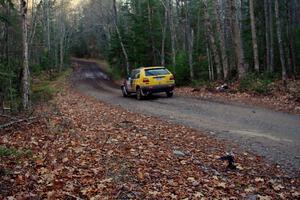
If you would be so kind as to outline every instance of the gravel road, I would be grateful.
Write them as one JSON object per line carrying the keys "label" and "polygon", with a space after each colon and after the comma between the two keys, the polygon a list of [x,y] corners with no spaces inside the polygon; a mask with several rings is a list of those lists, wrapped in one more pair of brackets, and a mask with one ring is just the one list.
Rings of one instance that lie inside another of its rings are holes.
{"label": "gravel road", "polygon": [[180,96],[176,96],[176,91],[173,98],[166,98],[165,94],[155,95],[149,99],[141,101],[137,101],[134,96],[127,98],[122,97],[121,91],[100,68],[97,64],[93,62],[74,59],[73,61],[75,68],[73,78],[72,78],[74,86],[84,94],[95,97],[101,101],[111,104],[120,106],[130,111],[146,114],[158,117],[164,120],[182,124],[199,130],[216,137],[232,141],[247,150],[264,156],[269,160],[276,163],[290,172],[300,171],[300,116],[278,112],[262,108],[235,103],[223,103],[203,100],[195,98]]}

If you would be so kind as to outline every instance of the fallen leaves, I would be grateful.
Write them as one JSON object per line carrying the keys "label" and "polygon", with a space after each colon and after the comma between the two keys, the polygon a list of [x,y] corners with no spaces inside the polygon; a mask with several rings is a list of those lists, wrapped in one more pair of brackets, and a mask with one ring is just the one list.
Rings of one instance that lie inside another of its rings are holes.
{"label": "fallen leaves", "polygon": [[254,179],[256,180],[254,181],[259,182],[264,182],[264,179],[259,177],[258,177]]}
{"label": "fallen leaves", "polygon": [[[254,197],[258,199],[294,199],[299,198],[299,189],[300,181],[296,178],[285,178],[283,172],[275,166],[265,163],[262,158],[248,152],[239,152],[235,146],[200,133],[195,130],[179,125],[172,124],[156,118],[137,114],[99,102],[91,98],[85,97],[69,88],[64,93],[60,93],[56,99],[56,113],[46,119],[41,119],[37,124],[21,127],[17,130],[9,130],[10,134],[0,137],[0,145],[4,145],[21,150],[30,148],[32,156],[23,157],[17,162],[1,157],[0,168],[11,172],[1,175],[0,188],[0,198],[13,199],[24,197],[29,197],[55,199],[205,199],[250,199]],[[225,164],[218,159],[224,152],[228,152],[228,148],[234,152],[237,159],[237,170],[233,171],[227,170]]]}
{"label": "fallen leaves", "polygon": [[227,101],[239,102],[247,104],[256,106],[260,106],[275,110],[287,112],[291,113],[300,114],[300,110],[299,91],[300,81],[290,81],[289,84],[288,89],[284,88],[283,87],[281,82],[277,82],[273,84],[273,88],[270,94],[264,96],[251,93],[242,92],[238,92],[238,82],[230,84],[229,87],[230,89],[220,93],[217,89],[206,86],[204,86],[197,88],[185,87],[181,87],[176,89],[176,94],[185,96],[189,96],[198,97],[204,99],[213,99],[214,101],[229,102]]}

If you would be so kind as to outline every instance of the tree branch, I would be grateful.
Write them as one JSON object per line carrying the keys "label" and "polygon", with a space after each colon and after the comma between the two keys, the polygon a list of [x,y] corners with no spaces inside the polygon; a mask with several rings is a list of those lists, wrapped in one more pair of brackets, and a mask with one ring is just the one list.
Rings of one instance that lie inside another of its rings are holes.
{"label": "tree branch", "polygon": [[14,120],[9,122],[2,125],[0,125],[0,129],[4,129],[9,127],[15,124],[24,122],[28,122],[36,119],[38,117],[31,117],[29,118],[20,119],[16,119]]}

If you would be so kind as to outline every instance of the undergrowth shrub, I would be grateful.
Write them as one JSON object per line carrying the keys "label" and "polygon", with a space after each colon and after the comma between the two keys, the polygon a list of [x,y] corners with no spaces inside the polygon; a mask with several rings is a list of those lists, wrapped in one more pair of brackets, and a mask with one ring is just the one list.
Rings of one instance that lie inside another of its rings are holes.
{"label": "undergrowth shrub", "polygon": [[51,87],[50,81],[43,81],[34,85],[33,84],[32,91],[32,102],[45,101],[43,102],[48,101],[52,99],[53,95],[57,90],[52,86]]}
{"label": "undergrowth shrub", "polygon": [[215,82],[207,80],[193,80],[191,84],[193,87],[202,87],[209,88],[213,88],[217,87],[218,84]]}
{"label": "undergrowth shrub", "polygon": [[254,73],[253,73],[245,76],[240,82],[239,87],[238,89],[242,92],[251,92],[256,94],[265,95],[270,94],[271,90],[270,85],[274,80],[275,79],[271,76],[267,74],[258,75]]}
{"label": "undergrowth shrub", "polygon": [[122,78],[122,71],[120,67],[113,66],[109,66],[106,71],[106,73],[114,79],[112,80],[121,80]]}
{"label": "undergrowth shrub", "polygon": [[32,93],[31,98],[33,102],[33,103],[42,102],[46,102],[52,99],[54,95],[55,94],[60,91],[61,88],[56,84],[61,85],[65,82],[65,79],[71,74],[72,70],[71,68],[66,69],[60,73],[54,73],[49,77],[50,76],[46,72],[36,77],[32,84]]}
{"label": "undergrowth shrub", "polygon": [[300,81],[296,82],[298,81],[293,81],[295,82],[289,82],[287,86],[288,91],[296,101],[300,102]]}
{"label": "undergrowth shrub", "polygon": [[179,52],[176,56],[176,66],[175,73],[173,66],[168,66],[167,68],[173,73],[175,77],[176,83],[177,86],[188,85],[186,84],[190,83],[189,72],[189,67],[187,63],[188,63],[188,57],[186,53],[184,52]]}

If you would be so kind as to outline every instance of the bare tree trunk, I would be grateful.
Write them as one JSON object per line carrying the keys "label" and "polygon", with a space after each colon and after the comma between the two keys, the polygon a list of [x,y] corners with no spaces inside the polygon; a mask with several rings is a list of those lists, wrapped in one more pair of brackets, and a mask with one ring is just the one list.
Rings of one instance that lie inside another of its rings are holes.
{"label": "bare tree trunk", "polygon": [[273,8],[272,10],[273,4],[273,0],[269,0],[269,26],[270,30],[269,28],[270,36],[270,72],[273,73],[274,71],[274,42],[273,25]]}
{"label": "bare tree trunk", "polygon": [[275,0],[275,9],[276,23],[277,31],[278,45],[280,53],[280,58],[282,69],[282,79],[286,84],[287,76],[286,67],[285,62],[284,51],[282,39],[281,27],[281,23],[279,13],[279,4],[278,0]]}
{"label": "bare tree trunk", "polygon": [[168,10],[165,4],[163,3],[165,11],[164,9],[164,24],[162,28],[162,42],[161,47],[162,45],[161,50],[161,66],[165,66],[165,47],[166,33],[167,29],[168,17]]}
{"label": "bare tree trunk", "polygon": [[233,40],[233,24],[231,16],[231,6],[228,0],[227,1],[223,1],[223,5],[222,3],[223,8],[225,11],[225,18],[224,22],[225,26],[224,25],[225,39],[225,45],[227,50],[228,55],[229,71],[231,71],[234,69],[236,69],[236,63],[235,50]]}
{"label": "bare tree trunk", "polygon": [[183,48],[184,50],[189,51],[189,43],[190,31],[189,16],[188,5],[188,1],[182,1],[184,4],[184,8],[185,14],[184,12],[185,17],[184,24],[184,33]]}
{"label": "bare tree trunk", "polygon": [[200,45],[201,35],[201,28],[200,28],[202,24],[201,24],[202,22],[201,9],[198,9],[197,18],[197,24],[196,28],[197,32],[196,37],[196,47],[197,51],[199,49],[201,44]]}
{"label": "bare tree trunk", "polygon": [[127,51],[126,50],[123,42],[122,39],[119,29],[117,25],[117,9],[115,9],[116,7],[116,1],[114,0],[113,3],[113,15],[114,19],[113,20],[114,24],[119,40],[122,50],[125,60],[126,64],[126,74],[129,75],[130,67]]}
{"label": "bare tree trunk", "polygon": [[221,50],[221,54],[223,70],[224,80],[228,79],[228,59],[225,44],[225,34],[223,30],[222,31],[221,20],[220,6],[218,0],[215,4],[215,1],[212,1],[215,15],[216,19],[216,23],[217,31],[219,34],[219,38]]}
{"label": "bare tree trunk", "polygon": [[39,2],[43,3],[42,4],[42,20],[43,36],[43,43],[45,49],[47,46],[46,47],[47,43],[47,8],[48,10],[47,0],[44,0]]}
{"label": "bare tree trunk", "polygon": [[46,10],[47,14],[46,12],[47,24],[47,42],[48,49],[49,53],[51,50],[51,46],[50,33],[50,0],[47,0],[47,12]]}
{"label": "bare tree trunk", "polygon": [[[298,22],[300,17],[299,18],[299,13],[297,7],[297,5],[300,5],[298,0],[294,0],[293,2],[292,0],[292,4],[293,6],[291,10],[291,28],[292,26],[291,35],[293,40],[293,35],[295,31],[295,29],[294,29],[296,25],[298,25],[300,24],[296,22]],[[292,58],[294,61],[293,72],[296,77],[297,74],[297,60],[295,54],[296,53],[295,50],[294,41],[291,41],[292,47],[293,49],[292,54]],[[297,16],[298,14],[298,18]],[[298,7],[299,9],[299,6]]]}
{"label": "bare tree trunk", "polygon": [[28,9],[27,1],[25,0],[20,0],[20,5],[22,21],[22,34],[23,54],[23,58],[22,77],[22,97],[23,109],[27,110],[30,109],[30,98],[29,100],[30,94],[30,76],[28,60],[28,40],[27,13],[27,7]]}
{"label": "bare tree trunk", "polygon": [[115,23],[118,24],[118,15],[116,3],[116,0],[113,0],[113,11]]}
{"label": "bare tree trunk", "polygon": [[269,28],[270,30],[269,26],[269,22],[268,7],[268,0],[264,0],[264,7],[265,23],[265,37],[266,45],[265,43],[266,47],[266,63],[267,71],[270,72],[270,43]]}
{"label": "bare tree trunk", "polygon": [[[11,72],[11,66],[12,68],[10,61],[11,60],[9,55],[10,49],[10,45],[9,28],[9,24],[7,23],[5,23],[4,30],[5,46],[4,56],[5,58],[5,64],[8,68],[8,71]],[[14,106],[14,98],[12,86],[12,81],[13,77],[9,77],[9,92],[10,108],[13,108]],[[9,5],[6,5],[5,7],[6,15],[9,16],[10,16],[10,9],[11,9]],[[0,106],[4,107],[3,108],[3,112],[5,110],[4,101],[4,99],[2,99],[2,104],[0,99]],[[1,92],[0,95],[1,97]]]}
{"label": "bare tree trunk", "polygon": [[233,39],[235,47],[235,52],[237,60],[237,64],[238,74],[239,79],[243,78],[246,74],[246,69],[245,65],[244,52],[242,45],[241,32],[238,20],[237,21],[237,16],[236,9],[235,0],[229,0],[230,6],[231,7],[230,12],[231,20],[233,27]]}
{"label": "bare tree trunk", "polygon": [[253,48],[254,65],[254,68],[256,72],[259,72],[259,64],[258,49],[257,40],[256,27],[254,11],[254,5],[253,0],[249,0],[250,15],[251,23],[252,40]]}
{"label": "bare tree trunk", "polygon": [[64,44],[65,32],[65,28],[63,24],[61,24],[61,35],[59,36],[60,38],[60,45],[59,43],[60,49],[60,59],[59,72],[61,72],[64,66]]}
{"label": "bare tree trunk", "polygon": [[188,48],[189,59],[189,63],[190,75],[190,79],[193,80],[194,80],[194,76],[193,61],[193,49],[194,45],[193,47],[194,41],[194,31],[190,26],[190,37],[187,39],[189,40],[188,43],[189,50]]}
{"label": "bare tree trunk", "polygon": [[121,35],[120,34],[118,26],[115,24],[115,26],[117,33],[119,39],[123,54],[125,59],[126,65],[126,74],[129,75],[130,67],[128,56],[128,55],[123,42],[122,39]]}
{"label": "bare tree trunk", "polygon": [[31,10],[31,30],[29,32],[28,37],[28,41],[29,45],[32,45],[35,35],[37,23],[36,24],[37,18],[37,14],[34,13],[36,13],[35,9],[36,8],[34,7],[39,5],[35,5],[35,1],[33,0],[32,0],[31,5],[32,3]]}
{"label": "bare tree trunk", "polygon": [[286,1],[286,7],[287,21],[286,28],[288,40],[287,42],[288,44],[287,48],[288,52],[288,61],[290,69],[290,71],[294,74],[292,75],[296,75],[295,70],[295,64],[294,47],[294,43],[293,39],[291,21],[291,17],[289,1],[287,0]]}
{"label": "bare tree trunk", "polygon": [[172,58],[173,72],[176,76],[176,53],[175,44],[176,40],[175,39],[176,35],[174,23],[174,16],[172,0],[169,0],[168,6],[169,8],[169,21],[170,25],[171,39]]}
{"label": "bare tree trunk", "polygon": [[184,5],[185,15],[185,41],[184,41],[186,49],[188,53],[188,61],[189,65],[190,79],[191,81],[194,80],[194,74],[193,61],[193,57],[194,39],[194,31],[192,27],[191,27],[189,11],[189,6],[190,6],[188,1],[185,1]]}
{"label": "bare tree trunk", "polygon": [[204,10],[205,20],[205,24],[207,31],[207,35],[209,39],[211,47],[213,54],[214,60],[216,65],[217,75],[217,79],[220,80],[222,79],[221,66],[221,62],[216,43],[214,36],[212,32],[212,27],[208,12],[207,1],[204,1]]}
{"label": "bare tree trunk", "polygon": [[239,27],[241,31],[243,27],[241,26],[243,26],[242,22],[243,18],[243,12],[242,7],[243,9],[243,2],[244,4],[243,0],[233,0],[235,1],[236,13],[237,19],[239,26]]}
{"label": "bare tree trunk", "polygon": [[214,75],[212,62],[211,55],[211,50],[210,52],[208,41],[207,42],[207,49],[206,47],[207,51],[208,64],[209,78],[211,81],[214,80]]}
{"label": "bare tree trunk", "polygon": [[[6,23],[5,22],[4,31],[5,37],[4,35],[5,41],[5,54],[4,52],[5,56],[5,61],[7,66],[10,67],[10,58],[9,53],[10,47],[9,49],[10,45],[9,47],[10,40],[8,39],[10,39],[9,34],[9,25],[10,24]],[[7,4],[6,6],[6,15],[9,16],[10,14],[10,8]]]}
{"label": "bare tree trunk", "polygon": [[59,42],[60,56],[59,54],[60,59],[59,72],[61,72],[64,66],[64,45],[65,34],[65,30],[64,13],[65,9],[64,11],[65,4],[64,6],[64,1],[62,0],[60,6],[60,29]]}
{"label": "bare tree trunk", "polygon": [[152,18],[152,9],[150,5],[150,0],[148,0],[148,5],[147,3],[148,9],[148,21],[150,34],[151,44],[152,50],[153,64],[155,65],[157,64],[156,60],[155,51],[155,47],[153,35],[153,31]]}

